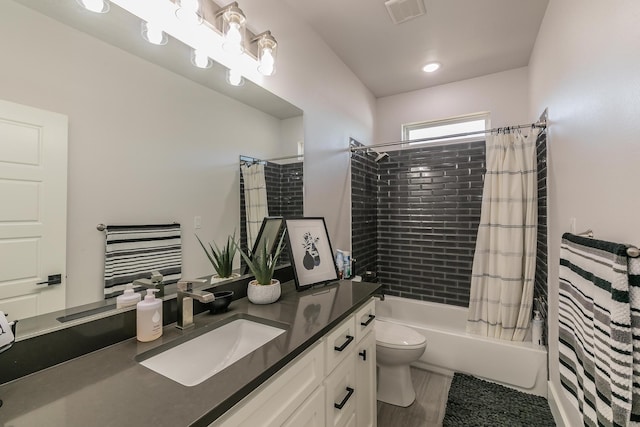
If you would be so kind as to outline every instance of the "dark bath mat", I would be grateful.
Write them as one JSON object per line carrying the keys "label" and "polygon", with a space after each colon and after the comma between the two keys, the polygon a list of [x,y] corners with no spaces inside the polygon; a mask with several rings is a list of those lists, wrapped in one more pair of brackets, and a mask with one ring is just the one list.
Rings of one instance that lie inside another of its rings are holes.
{"label": "dark bath mat", "polygon": [[542,427],[551,427],[556,425],[551,414],[548,403],[545,398],[520,392],[507,387],[479,379],[469,375],[455,373],[451,384],[443,423],[443,427],[472,426],[483,426],[490,427],[501,426],[516,427],[520,426],[525,427],[537,426]]}

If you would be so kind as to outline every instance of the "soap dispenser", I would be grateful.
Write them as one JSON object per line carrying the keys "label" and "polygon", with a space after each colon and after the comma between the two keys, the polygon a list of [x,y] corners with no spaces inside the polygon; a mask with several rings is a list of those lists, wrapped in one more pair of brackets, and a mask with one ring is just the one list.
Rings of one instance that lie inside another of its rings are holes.
{"label": "soap dispenser", "polygon": [[123,295],[119,295],[116,299],[116,305],[117,309],[135,305],[141,301],[141,295],[135,292],[134,293],[133,285],[130,283],[126,285]]}
{"label": "soap dispenser", "polygon": [[162,319],[163,321],[162,310],[162,300],[155,297],[154,293],[160,291],[157,289],[147,289],[147,294],[143,300],[137,303],[137,340],[143,342],[153,341],[162,335],[163,328]]}

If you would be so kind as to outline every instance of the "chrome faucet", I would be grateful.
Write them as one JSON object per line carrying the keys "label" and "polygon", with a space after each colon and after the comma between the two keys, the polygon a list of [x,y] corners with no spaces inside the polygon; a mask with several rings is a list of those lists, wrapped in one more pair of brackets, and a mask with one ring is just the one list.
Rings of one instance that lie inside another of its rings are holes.
{"label": "chrome faucet", "polygon": [[180,329],[186,329],[193,326],[193,300],[194,298],[203,303],[206,303],[214,301],[214,295],[210,292],[194,290],[192,285],[197,284],[204,285],[208,283],[205,279],[185,280],[180,279],[177,284],[177,320],[176,327]]}
{"label": "chrome faucet", "polygon": [[160,290],[156,293],[156,297],[164,297],[165,284],[163,282],[163,278],[162,274],[158,271],[151,271],[151,277],[149,278],[137,279],[133,281],[133,286],[134,288],[138,286],[142,287],[146,289],[152,288]]}

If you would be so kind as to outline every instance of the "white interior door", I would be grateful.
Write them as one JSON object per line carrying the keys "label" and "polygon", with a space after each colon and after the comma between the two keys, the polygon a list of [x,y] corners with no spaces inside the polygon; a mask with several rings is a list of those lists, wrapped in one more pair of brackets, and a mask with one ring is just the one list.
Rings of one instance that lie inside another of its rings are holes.
{"label": "white interior door", "polygon": [[[65,308],[66,269],[67,139],[68,118],[63,115],[0,100],[0,310],[8,314],[11,321]],[[59,275],[60,283],[56,284],[55,275]]]}

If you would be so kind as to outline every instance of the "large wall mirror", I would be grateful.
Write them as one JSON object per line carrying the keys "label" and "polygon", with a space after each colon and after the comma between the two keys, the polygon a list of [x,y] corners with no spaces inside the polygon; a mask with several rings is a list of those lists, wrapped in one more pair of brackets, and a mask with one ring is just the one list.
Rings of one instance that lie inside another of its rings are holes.
{"label": "large wall mirror", "polygon": [[[263,159],[292,155],[303,138],[301,110],[247,80],[242,88],[226,85],[224,68],[216,64],[204,71],[190,64],[190,48],[171,38],[166,46],[151,45],[140,37],[141,21],[113,5],[108,14],[92,14],[80,8],[75,1],[7,0],[0,3],[0,49],[3,53],[3,65],[0,69],[0,98],[5,101],[65,116],[68,120],[66,183],[66,204],[66,235],[54,247],[65,255],[64,263],[58,271],[14,268],[11,276],[3,266],[0,276],[0,309],[9,313],[10,318],[36,317],[41,328],[57,327],[30,297],[36,281],[58,273],[62,274],[64,289],[62,310],[112,305],[104,300],[104,278],[105,234],[95,228],[99,225],[181,223],[183,277],[195,278],[214,273],[195,235],[207,241],[224,242],[227,236],[240,229],[240,189],[239,155],[249,153]],[[23,298],[7,292],[21,286],[26,290]],[[53,300],[46,286],[40,293],[43,299]],[[18,324],[18,339],[22,333],[28,322]],[[48,254],[37,253],[41,259]]]}

